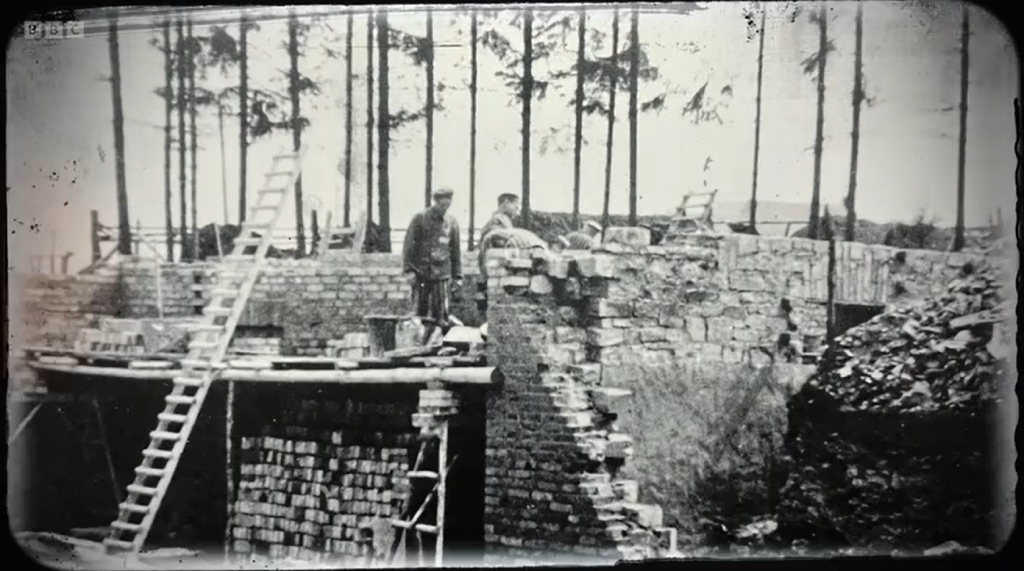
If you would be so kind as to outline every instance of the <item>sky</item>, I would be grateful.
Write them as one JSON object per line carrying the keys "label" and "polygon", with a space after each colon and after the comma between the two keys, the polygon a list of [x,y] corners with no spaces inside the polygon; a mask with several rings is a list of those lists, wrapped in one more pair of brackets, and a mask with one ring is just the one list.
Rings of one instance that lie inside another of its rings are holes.
{"label": "sky", "polygon": [[[766,10],[758,200],[808,204],[812,194],[817,87],[799,63],[818,48],[817,27],[807,19],[812,3],[722,2],[692,14],[641,13],[638,31],[660,79],[640,86],[640,101],[667,92],[665,110],[641,114],[638,129],[639,214],[669,214],[687,192],[717,187],[719,202],[748,202],[752,187],[759,11]],[[25,271],[29,254],[72,251],[72,272],[89,262],[89,210],[96,209],[103,224],[116,224],[116,185],[110,58],[105,24],[87,21],[85,37],[59,40],[13,39],[7,50],[8,271]],[[873,105],[862,108],[857,201],[858,216],[876,222],[909,221],[921,212],[947,226],[955,220],[958,151],[961,11],[958,3],[864,2],[863,71]],[[966,225],[985,225],[997,208],[1012,217],[1015,164],[1012,104],[1018,84],[1016,55],[1008,32],[994,17],[972,5],[966,163]],[[124,122],[126,178],[131,222],[162,228],[164,216],[164,104],[154,91],[164,83],[162,54],[150,44],[161,30],[142,21],[119,32]],[[345,121],[344,58],[325,55],[344,50],[345,16],[331,16],[311,30],[299,68],[320,85],[320,95],[303,101],[302,110],[312,123],[302,136],[311,147],[302,173],[307,206],[338,219],[341,207]],[[465,229],[469,220],[469,24],[466,16],[445,13],[435,16],[436,75],[444,108],[435,118],[433,187],[449,186],[456,191],[452,211]],[[479,69],[476,225],[481,227],[502,192],[521,193],[520,107],[497,73],[504,67],[486,48],[479,48]],[[855,2],[828,2],[828,37],[835,45],[826,66],[821,197],[837,214],[848,189],[851,145]],[[572,78],[553,85],[544,99],[533,102],[531,204],[537,211],[572,211]],[[237,221],[239,164],[238,119],[225,116],[223,165],[216,112],[205,112],[198,117],[198,225]],[[425,127],[420,121],[393,133],[390,158],[391,226],[402,229],[425,201]],[[353,147],[352,209],[363,212],[366,200],[366,24],[362,14],[354,19]],[[287,94],[286,20],[263,21],[250,36],[250,84]],[[606,120],[596,117],[585,119],[581,193],[582,211],[599,214],[603,200]],[[627,92],[617,94],[611,188],[611,213],[627,213],[629,180]],[[421,108],[425,97],[425,74],[403,53],[390,54],[390,106],[392,112]],[[728,85],[732,95],[719,97],[721,122],[696,124],[681,111],[694,91],[706,83],[716,97]],[[289,133],[255,141],[248,152],[250,201],[272,154],[291,144]],[[575,33],[569,32],[567,42],[534,70],[540,76],[573,65]],[[596,55],[611,55],[611,13],[605,6],[589,11],[588,26],[608,35]],[[389,23],[404,32],[424,34],[424,12],[392,13]],[[237,84],[236,70],[214,72],[196,84],[215,90]],[[177,151],[172,156],[172,221],[179,221]],[[287,207],[279,227],[294,228],[294,207]],[[520,48],[514,28],[499,28]],[[620,34],[624,45],[629,19],[623,17]]]}

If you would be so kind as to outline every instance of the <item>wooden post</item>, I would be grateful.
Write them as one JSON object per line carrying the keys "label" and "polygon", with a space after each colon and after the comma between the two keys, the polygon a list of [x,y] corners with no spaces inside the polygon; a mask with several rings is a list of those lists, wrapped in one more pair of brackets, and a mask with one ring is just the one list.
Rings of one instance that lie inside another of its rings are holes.
{"label": "wooden post", "polygon": [[100,226],[97,210],[91,210],[90,213],[91,230],[90,231],[92,256],[91,263],[94,264],[100,261],[102,257],[99,238]]}
{"label": "wooden post", "polygon": [[158,255],[154,260],[157,300],[158,317],[162,320],[164,316],[162,308],[161,262],[161,261]]}
{"label": "wooden post", "polygon": [[50,267],[50,274],[56,274],[56,231],[51,231],[51,244]]}
{"label": "wooden post", "polygon": [[235,491],[233,460],[233,413],[235,394],[235,381],[229,381],[227,390],[225,436],[227,499],[227,517],[225,531],[225,549],[224,560],[225,564],[229,563],[230,557],[230,546],[232,539],[233,504]]}
{"label": "wooden post", "polygon": [[448,467],[447,463],[449,428],[449,421],[445,419],[441,427],[441,431],[438,456],[438,488],[437,492],[436,525],[437,531],[435,551],[435,566],[440,568],[442,564],[444,535],[446,491],[446,484]]}
{"label": "wooden post", "polygon": [[825,215],[825,226],[824,231],[828,240],[827,296],[826,337],[826,345],[824,355],[825,370],[831,375],[832,367],[833,349],[835,337],[835,320],[834,309],[836,260],[835,241],[834,231],[831,217],[826,206]]}
{"label": "wooden post", "polygon": [[221,238],[219,234],[219,226],[214,222],[213,224],[215,235],[218,253],[218,257],[223,260],[223,250],[222,245]]}

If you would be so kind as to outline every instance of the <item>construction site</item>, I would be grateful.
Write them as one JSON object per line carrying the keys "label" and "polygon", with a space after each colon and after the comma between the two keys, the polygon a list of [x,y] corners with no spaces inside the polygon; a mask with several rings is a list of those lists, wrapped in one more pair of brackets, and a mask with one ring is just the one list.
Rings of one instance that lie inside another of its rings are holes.
{"label": "construction site", "polygon": [[[488,319],[484,324],[469,300],[451,311],[461,324],[442,333],[411,315],[399,255],[340,251],[320,259],[266,260],[269,238],[239,239],[229,254],[209,262],[156,264],[128,257],[84,275],[29,278],[22,286],[22,356],[11,377],[11,451],[24,478],[11,511],[15,528],[75,534],[113,552],[144,553],[154,545],[179,546],[245,561],[298,561],[355,564],[443,564],[447,558],[510,564],[680,556],[679,525],[690,532],[701,514],[691,511],[708,461],[696,453],[745,440],[743,418],[727,432],[715,427],[744,407],[777,408],[780,390],[806,403],[811,386],[842,394],[891,383],[866,405],[837,396],[806,418],[790,410],[790,430],[811,430],[798,441],[823,437],[810,424],[872,414],[903,426],[942,417],[954,434],[969,426],[972,442],[997,442],[1000,403],[1011,391],[1014,292],[1000,285],[985,255],[914,251],[802,239],[717,234],[698,224],[700,230],[668,234],[653,246],[649,229],[612,227],[590,250],[500,247],[486,252]],[[985,546],[997,528],[991,487],[993,458],[977,447],[967,447],[981,456],[948,460],[975,467],[978,489],[960,489],[959,519],[949,520],[948,499],[933,504],[950,526],[921,538],[921,548],[952,540]],[[873,343],[933,345],[919,370],[906,361],[895,374],[839,338],[833,376],[822,362],[826,330],[857,331],[860,326]],[[246,228],[272,228],[287,182],[261,191]],[[891,467],[901,477],[937,494],[938,467]],[[917,321],[890,308],[951,295],[956,299]],[[467,282],[479,278],[474,251],[466,254]],[[960,454],[968,452],[945,439],[931,444]],[[912,517],[889,499],[892,516]],[[887,541],[906,544],[898,529]],[[802,502],[798,485],[787,502]],[[889,430],[872,419],[869,430]]]}
{"label": "construction site", "polygon": [[[68,272],[69,253],[40,256],[8,275],[8,501],[10,526],[23,551],[38,563],[68,569],[610,565],[626,560],[863,555],[922,556],[991,553],[1005,546],[1015,520],[1016,250],[1003,220],[965,230],[961,208],[951,247],[936,248],[909,233],[926,225],[891,225],[877,244],[843,237],[827,207],[819,218],[817,176],[811,220],[781,220],[786,235],[765,236],[755,228],[756,200],[750,199],[750,223],[716,213],[717,189],[681,191],[668,215],[637,217],[634,168],[629,217],[611,217],[606,179],[603,217],[559,214],[530,211],[527,158],[523,194],[497,200],[506,227],[470,227],[464,245],[457,230],[415,229],[431,212],[444,225],[453,190],[432,187],[427,161],[427,214],[418,214],[393,254],[387,219],[372,222],[373,203],[351,218],[346,185],[344,220],[312,227],[307,255],[300,192],[316,150],[296,137],[258,166],[260,184],[241,192],[239,225],[198,230],[193,153],[192,226],[186,223],[184,149],[181,153],[181,227],[170,224],[170,165],[166,171],[167,233],[156,238],[129,224],[126,199],[113,226],[91,211],[91,258],[84,270]],[[409,263],[422,241],[433,265],[440,247],[460,258],[448,261],[452,295],[424,312],[425,281]],[[280,248],[283,223],[293,213],[298,221],[296,250]],[[380,210],[387,211],[387,161],[378,166]],[[370,31],[388,26],[383,12],[365,15]],[[870,230],[851,210],[846,223]],[[524,200],[522,214],[500,208]]]}

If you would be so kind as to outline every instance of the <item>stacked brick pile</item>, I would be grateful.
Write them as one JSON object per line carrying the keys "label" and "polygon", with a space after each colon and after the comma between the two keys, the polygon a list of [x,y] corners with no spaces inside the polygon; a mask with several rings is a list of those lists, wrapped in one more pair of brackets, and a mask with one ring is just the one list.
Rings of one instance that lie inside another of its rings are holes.
{"label": "stacked brick pile", "polygon": [[288,557],[311,561],[333,560],[367,556],[372,549],[365,532],[368,527],[402,513],[407,503],[410,450],[417,438],[409,422],[415,408],[406,403],[375,403],[356,399],[326,400],[319,398],[305,400],[282,408],[286,415],[281,426],[266,428],[264,436],[241,438],[239,481],[232,522],[233,551],[238,554],[276,559]]}
{"label": "stacked brick pile", "polygon": [[637,504],[637,483],[619,478],[621,468],[632,452],[632,438],[617,431],[615,405],[627,392],[602,388],[601,366],[590,359],[594,349],[585,327],[592,322],[585,309],[608,291],[608,278],[614,270],[603,257],[580,253],[577,258],[540,252],[497,250],[488,255],[489,334],[488,359],[501,364],[504,385],[488,397],[485,539],[489,561],[513,564],[570,557],[614,558],[648,556],[674,549],[675,531],[662,526],[660,507]]}

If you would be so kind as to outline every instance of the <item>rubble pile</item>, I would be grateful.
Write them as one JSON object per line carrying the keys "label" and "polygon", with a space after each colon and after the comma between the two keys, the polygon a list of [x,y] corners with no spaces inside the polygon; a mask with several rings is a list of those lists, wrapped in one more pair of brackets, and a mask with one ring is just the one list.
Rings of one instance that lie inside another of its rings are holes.
{"label": "rubble pile", "polygon": [[976,408],[986,401],[997,396],[998,382],[1007,365],[1008,349],[1013,345],[1007,320],[1013,319],[1014,301],[1000,301],[996,273],[990,271],[963,277],[953,282],[942,297],[914,306],[901,307],[882,314],[838,337],[833,355],[832,371],[821,370],[807,382],[810,389],[821,391],[843,409],[916,411]]}
{"label": "rubble pile", "polygon": [[1005,377],[1013,363],[1016,296],[1000,288],[1007,275],[1000,266],[987,262],[977,267],[967,267],[940,298],[894,308],[837,337],[830,366],[823,363],[789,404],[789,427],[785,442],[792,468],[782,495],[779,518],[784,535],[818,544],[876,548],[925,549],[950,541],[986,547],[995,540],[996,493],[992,490],[998,458],[994,457],[993,436],[1002,429],[997,413],[1006,391]]}

